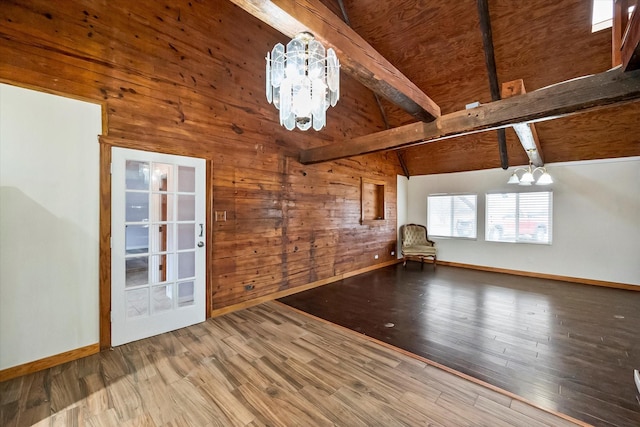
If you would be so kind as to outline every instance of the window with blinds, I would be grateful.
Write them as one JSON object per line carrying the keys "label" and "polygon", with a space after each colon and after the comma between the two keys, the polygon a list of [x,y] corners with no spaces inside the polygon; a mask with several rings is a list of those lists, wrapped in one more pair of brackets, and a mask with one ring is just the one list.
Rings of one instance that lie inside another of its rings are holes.
{"label": "window with blinds", "polygon": [[428,196],[427,205],[427,225],[429,236],[461,238],[475,239],[477,236],[477,195],[473,194],[467,194],[465,195],[432,195]]}
{"label": "window with blinds", "polygon": [[485,241],[505,242],[551,244],[552,238],[552,192],[504,193],[486,194],[486,216]]}

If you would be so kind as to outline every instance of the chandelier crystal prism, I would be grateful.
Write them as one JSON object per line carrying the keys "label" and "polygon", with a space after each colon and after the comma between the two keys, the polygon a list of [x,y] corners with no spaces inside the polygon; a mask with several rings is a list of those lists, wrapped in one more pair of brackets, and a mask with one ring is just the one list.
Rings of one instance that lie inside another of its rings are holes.
{"label": "chandelier crystal prism", "polygon": [[285,47],[280,43],[276,44],[271,52],[267,52],[266,61],[266,95],[268,102],[273,104],[279,111],[280,124],[289,130],[298,129],[305,131],[312,127],[317,131],[323,128],[326,123],[326,112],[329,106],[335,106],[339,98],[339,61],[333,48],[327,49],[309,33],[297,34]]}

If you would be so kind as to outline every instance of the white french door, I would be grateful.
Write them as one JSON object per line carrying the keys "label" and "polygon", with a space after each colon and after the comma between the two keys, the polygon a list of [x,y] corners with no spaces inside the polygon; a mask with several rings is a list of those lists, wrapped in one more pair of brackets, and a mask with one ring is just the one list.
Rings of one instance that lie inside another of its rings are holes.
{"label": "white french door", "polygon": [[205,321],[205,161],[201,159],[119,148],[112,148],[112,276],[111,280],[112,306],[112,347]]}

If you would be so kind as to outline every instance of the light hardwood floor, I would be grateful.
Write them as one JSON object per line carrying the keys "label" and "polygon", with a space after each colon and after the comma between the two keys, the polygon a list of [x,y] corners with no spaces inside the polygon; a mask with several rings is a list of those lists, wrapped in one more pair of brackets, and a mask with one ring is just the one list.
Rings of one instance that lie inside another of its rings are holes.
{"label": "light hardwood floor", "polygon": [[40,372],[0,383],[0,426],[59,425],[100,426],[314,426],[318,425],[367,426],[441,425],[452,426],[565,426],[573,423],[428,364],[421,360],[345,329],[316,319],[275,302],[271,302],[209,320],[201,324],[136,342]]}

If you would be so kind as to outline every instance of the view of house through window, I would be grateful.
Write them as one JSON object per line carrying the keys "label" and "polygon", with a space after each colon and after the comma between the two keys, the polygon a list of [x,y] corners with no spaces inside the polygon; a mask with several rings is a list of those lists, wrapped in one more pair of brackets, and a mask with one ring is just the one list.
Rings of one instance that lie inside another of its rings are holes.
{"label": "view of house through window", "polygon": [[428,232],[430,236],[467,238],[474,239],[477,237],[477,195],[473,194],[465,194],[461,195],[432,195],[428,196],[427,207],[428,215]]}
{"label": "view of house through window", "polygon": [[507,193],[486,194],[486,216],[485,241],[551,244],[552,238],[552,192]]}

